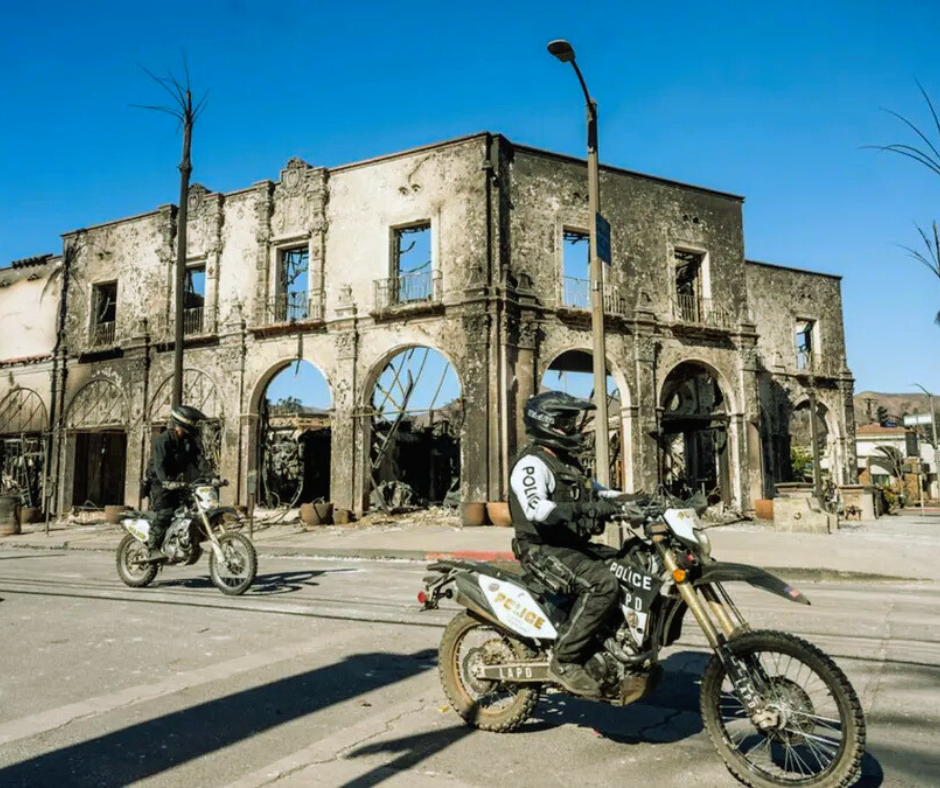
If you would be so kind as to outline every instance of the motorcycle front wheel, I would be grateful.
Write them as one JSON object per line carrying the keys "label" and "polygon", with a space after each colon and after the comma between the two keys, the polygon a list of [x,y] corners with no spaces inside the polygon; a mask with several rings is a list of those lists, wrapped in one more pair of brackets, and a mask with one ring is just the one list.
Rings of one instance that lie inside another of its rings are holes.
{"label": "motorcycle front wheel", "polygon": [[711,658],[702,681],[701,709],[705,729],[729,770],[742,782],[755,788],[794,786],[818,788],[841,788],[851,783],[859,770],[865,747],[865,721],[858,698],[846,676],[830,658],[815,646],[791,634],[771,631],[752,631],[734,638],[728,644],[732,652],[746,667],[771,721],[762,729],[753,722],[745,707],[735,694],[722,662],[716,655]]}
{"label": "motorcycle front wheel", "polygon": [[218,539],[223,557],[219,562],[214,549],[209,549],[209,569],[212,582],[224,595],[241,595],[249,588],[257,573],[257,555],[252,542],[244,535],[234,532],[220,534]]}
{"label": "motorcycle front wheel", "polygon": [[462,611],[446,627],[439,649],[439,670],[444,690],[454,709],[465,721],[479,729],[496,732],[510,732],[523,724],[535,708],[540,692],[539,686],[530,684],[512,684],[477,678],[473,669],[480,665],[522,661],[536,656],[525,644]]}
{"label": "motorcycle front wheel", "polygon": [[128,533],[119,544],[116,556],[116,564],[119,577],[127,585],[135,588],[148,586],[157,575],[158,565],[154,563],[145,561],[149,553],[148,547]]}

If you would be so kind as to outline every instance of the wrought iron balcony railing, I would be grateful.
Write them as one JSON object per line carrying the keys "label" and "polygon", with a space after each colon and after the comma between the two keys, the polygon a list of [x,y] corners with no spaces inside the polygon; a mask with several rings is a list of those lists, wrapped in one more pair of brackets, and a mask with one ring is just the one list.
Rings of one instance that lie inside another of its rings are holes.
{"label": "wrought iron balcony railing", "polygon": [[411,273],[374,281],[374,304],[377,311],[400,305],[428,303],[438,303],[441,299],[441,280],[428,271],[417,273]]}
{"label": "wrought iron balcony railing", "polygon": [[793,358],[793,364],[797,374],[806,375],[813,375],[821,377],[840,377],[844,365],[840,359],[827,356],[817,352],[797,350]]}
{"label": "wrought iron balcony railing", "polygon": [[112,347],[115,343],[116,337],[116,321],[108,321],[95,324],[91,328],[89,339],[89,345],[94,348]]}
{"label": "wrought iron balcony railing", "polygon": [[258,322],[262,325],[311,321],[318,321],[323,319],[323,296],[322,291],[314,291],[308,298],[308,293],[304,291],[278,294],[262,304]]}
{"label": "wrought iron balcony railing", "polygon": [[[570,277],[564,277],[562,281],[561,305],[571,309],[592,310],[592,304],[590,280]],[[626,315],[626,300],[620,295],[619,288],[609,283],[604,283],[604,310],[606,314]]]}
{"label": "wrought iron balcony railing", "polygon": [[[202,306],[184,309],[183,320],[183,336],[196,336],[215,333],[216,329],[217,310],[213,307]],[[165,342],[174,340],[175,334],[174,326],[175,320],[173,315],[168,316],[162,315],[150,322],[150,334],[153,341]]]}
{"label": "wrought iron balcony railing", "polygon": [[676,294],[674,302],[675,317],[678,322],[721,328],[732,329],[735,325],[735,320],[731,310],[710,299],[706,299],[695,296]]}

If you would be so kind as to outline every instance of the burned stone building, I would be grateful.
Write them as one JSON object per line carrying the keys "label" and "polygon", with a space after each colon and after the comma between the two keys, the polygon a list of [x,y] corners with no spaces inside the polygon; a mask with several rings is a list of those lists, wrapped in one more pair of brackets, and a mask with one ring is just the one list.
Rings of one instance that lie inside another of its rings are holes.
{"label": "burned stone building", "polygon": [[[359,512],[368,507],[373,486],[401,474],[424,502],[501,500],[506,496],[509,466],[522,441],[521,404],[553,373],[591,371],[590,301],[586,270],[571,251],[584,248],[590,222],[584,161],[512,143],[498,134],[481,134],[329,169],[291,158],[275,182],[263,181],[224,195],[194,184],[189,199],[183,398],[212,416],[205,440],[222,476],[232,480],[224,495],[242,504],[255,492],[270,449],[269,383],[298,359],[314,366],[330,393],[327,413],[303,429],[318,431],[302,461],[319,467],[319,496]],[[609,167],[601,167],[601,209],[611,225],[612,264],[606,267],[604,287],[613,479],[627,489],[703,490],[745,511],[788,476],[791,427],[815,400],[828,467],[837,483],[855,481],[853,379],[846,365],[839,278],[745,260],[741,197]],[[0,272],[0,432],[5,440],[28,434],[44,439],[46,490],[57,513],[82,504],[135,504],[151,441],[168,419],[172,371],[176,207],[167,204],[149,213],[65,233],[61,255],[22,262]],[[438,389],[420,415],[408,409],[428,349],[444,361],[424,369]]]}

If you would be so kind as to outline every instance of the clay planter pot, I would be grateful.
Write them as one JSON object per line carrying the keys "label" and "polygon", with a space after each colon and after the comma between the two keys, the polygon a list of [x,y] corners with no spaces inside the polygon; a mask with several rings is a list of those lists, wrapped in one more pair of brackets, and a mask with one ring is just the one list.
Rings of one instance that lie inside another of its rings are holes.
{"label": "clay planter pot", "polygon": [[304,503],[300,505],[300,518],[304,526],[318,526],[322,524],[320,517],[313,503]]}
{"label": "clay planter pot", "polygon": [[333,522],[338,525],[344,525],[353,522],[353,514],[350,510],[344,509],[333,509]]}
{"label": "clay planter pot", "polygon": [[118,525],[124,512],[125,512],[127,507],[123,505],[106,505],[104,508],[104,513],[105,519],[109,524]]}
{"label": "clay planter pot", "polygon": [[774,514],[773,499],[755,499],[755,516],[759,519],[772,521],[774,518]]}
{"label": "clay planter pot", "polygon": [[20,514],[20,505],[18,496],[14,495],[0,495],[0,536],[14,535],[21,533]]}
{"label": "clay planter pot", "polygon": [[486,508],[484,503],[480,502],[465,502],[461,504],[461,510],[462,524],[465,526],[481,526],[485,524],[486,520]]}
{"label": "clay planter pot", "polygon": [[315,510],[319,518],[322,525],[330,525],[333,521],[333,504],[330,502],[318,502],[313,504]]}
{"label": "clay planter pot", "polygon": [[508,503],[504,502],[487,502],[486,507],[488,516],[493,525],[501,527],[512,527],[512,518]]}
{"label": "clay planter pot", "polygon": [[39,507],[22,507],[20,518],[22,524],[39,523],[42,519],[42,509]]}

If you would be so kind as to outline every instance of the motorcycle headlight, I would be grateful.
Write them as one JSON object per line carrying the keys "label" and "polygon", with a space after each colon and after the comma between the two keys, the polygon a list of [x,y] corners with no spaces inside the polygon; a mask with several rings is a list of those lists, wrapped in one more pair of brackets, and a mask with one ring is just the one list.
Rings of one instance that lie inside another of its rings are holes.
{"label": "motorcycle headlight", "polygon": [[702,554],[707,557],[711,555],[712,547],[710,540],[706,532],[701,529],[696,529],[696,535],[700,545]]}

